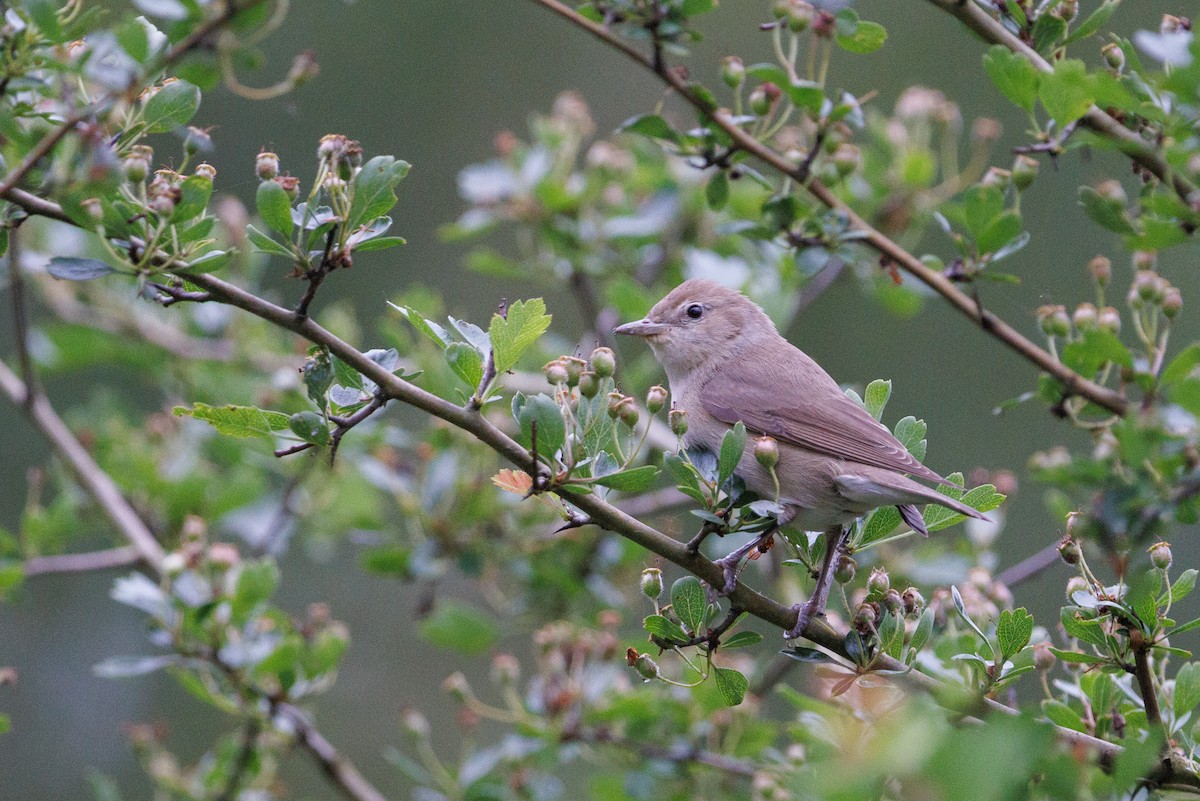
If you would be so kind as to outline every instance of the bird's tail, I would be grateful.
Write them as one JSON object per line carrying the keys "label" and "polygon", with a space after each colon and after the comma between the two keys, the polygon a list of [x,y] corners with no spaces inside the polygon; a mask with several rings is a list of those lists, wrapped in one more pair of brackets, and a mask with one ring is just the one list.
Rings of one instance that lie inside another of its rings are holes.
{"label": "bird's tail", "polygon": [[981,520],[991,520],[983,514],[955,499],[942,494],[903,475],[881,470],[873,470],[868,474],[842,475],[835,479],[840,493],[850,500],[875,506],[895,505],[906,523],[921,534],[928,534],[922,516],[916,506],[931,503],[945,507],[964,515]]}

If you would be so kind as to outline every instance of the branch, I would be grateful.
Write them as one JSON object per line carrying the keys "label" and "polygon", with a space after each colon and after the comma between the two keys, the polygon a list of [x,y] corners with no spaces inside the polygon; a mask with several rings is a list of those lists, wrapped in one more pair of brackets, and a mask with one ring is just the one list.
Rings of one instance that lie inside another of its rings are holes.
{"label": "branch", "polygon": [[[1081,125],[1113,143],[1134,162],[1154,175],[1165,184],[1171,187],[1182,200],[1190,205],[1198,187],[1180,171],[1173,169],[1154,146],[1127,128],[1106,112],[1093,105],[1079,121]],[[1040,54],[1007,29],[980,6],[970,0],[927,0],[932,4],[955,17],[987,42],[1002,45],[1026,59],[1041,72],[1053,72],[1053,67]]]}
{"label": "branch", "polygon": [[668,761],[677,765],[686,766],[693,763],[703,765],[742,778],[754,778],[760,770],[751,762],[706,750],[694,745],[682,745],[673,747],[638,741],[619,735],[608,729],[596,728],[587,730],[565,731],[560,738],[562,743],[578,742],[601,745],[608,745],[628,750],[644,758]]}
{"label": "branch", "polygon": [[144,560],[138,549],[131,545],[126,545],[98,551],[34,557],[25,560],[22,565],[25,577],[49,574],[87,572],[134,565]]}
{"label": "branch", "polygon": [[318,763],[322,769],[344,796],[352,801],[388,801],[386,797],[361,774],[352,762],[345,758],[314,725],[303,710],[288,703],[275,703],[274,708],[275,713],[284,717],[292,724],[298,741]]}
{"label": "branch", "polygon": [[39,388],[29,348],[28,338],[30,326],[27,304],[28,300],[21,261],[22,251],[20,247],[19,227],[15,226],[9,231],[8,256],[8,272],[13,310],[14,336],[22,380],[27,388],[25,404],[31,403]]}
{"label": "branch", "polygon": [[1035,344],[990,311],[984,310],[976,300],[956,287],[945,275],[926,266],[919,259],[861,218],[827,186],[742,129],[724,109],[713,110],[704,99],[695,94],[678,71],[659,65],[603,26],[584,17],[558,0],[533,0],[538,4],[585,30],[654,73],[677,94],[727,134],[735,145],[781,173],[796,181],[824,206],[845,216],[851,229],[858,231],[862,241],[947,300],[960,312],[978,324],[983,330],[1062,383],[1069,394],[1081,396],[1119,415],[1123,415],[1127,407],[1126,399],[1120,393],[1085,378],[1064,365],[1051,354]]}
{"label": "branch", "polygon": [[[468,432],[516,466],[538,471],[538,479],[549,481],[545,466],[530,467],[530,453],[476,410],[458,406],[396,376],[312,320],[297,318],[291,310],[271,303],[209,274],[196,274],[189,279],[222,302],[242,309],[327,349],[375,383],[387,398],[398,400]],[[645,524],[597,496],[573,494],[561,489],[552,490],[589,517],[589,521],[621,536],[717,587],[725,582],[721,567],[699,554],[688,551],[686,545]],[[939,702],[956,712],[974,714],[982,709],[1015,716],[1020,712],[995,701],[950,693],[951,686],[933,677],[911,670],[891,657],[877,657],[876,668],[896,671],[905,683],[932,694]],[[739,582],[728,598],[729,604],[786,632],[795,626],[797,611],[767,597]],[[848,659],[843,636],[822,619],[814,618],[809,622],[802,636],[822,647]],[[1124,750],[1119,746],[1081,732],[1055,727],[1060,740],[1097,753],[1109,761]]]}

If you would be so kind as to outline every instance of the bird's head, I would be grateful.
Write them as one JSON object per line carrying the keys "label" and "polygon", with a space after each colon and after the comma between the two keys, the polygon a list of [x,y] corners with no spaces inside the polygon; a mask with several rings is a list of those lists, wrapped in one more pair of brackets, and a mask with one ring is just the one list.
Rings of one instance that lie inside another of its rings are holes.
{"label": "bird's head", "polygon": [[682,283],[656,304],[643,319],[616,327],[615,333],[641,337],[646,340],[673,382],[694,371],[730,358],[742,348],[760,342],[764,337],[776,335],[774,325],[760,307],[740,293],[709,280],[691,279]]}

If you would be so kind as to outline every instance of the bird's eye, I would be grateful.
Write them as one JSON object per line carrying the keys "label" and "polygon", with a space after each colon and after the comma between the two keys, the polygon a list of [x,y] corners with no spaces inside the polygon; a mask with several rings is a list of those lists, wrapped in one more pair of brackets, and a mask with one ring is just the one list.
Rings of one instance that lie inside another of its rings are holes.
{"label": "bird's eye", "polygon": [[687,307],[686,312],[687,316],[692,319],[699,319],[703,313],[703,308],[701,304],[692,304]]}

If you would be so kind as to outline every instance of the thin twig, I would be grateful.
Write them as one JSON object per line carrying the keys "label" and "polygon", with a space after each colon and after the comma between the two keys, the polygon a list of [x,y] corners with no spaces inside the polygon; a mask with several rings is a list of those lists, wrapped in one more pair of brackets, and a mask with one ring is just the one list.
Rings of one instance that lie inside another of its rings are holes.
{"label": "thin twig", "polygon": [[[338,448],[342,439],[346,433],[367,419],[386,405],[387,399],[377,393],[369,404],[348,417],[330,416],[330,420],[335,423],[335,429],[330,437],[330,464],[335,461]],[[312,443],[303,443],[277,450],[273,453],[277,457],[284,457],[305,451],[316,446]]]}
{"label": "thin twig", "polygon": [[1000,341],[1042,370],[1063,383],[1069,393],[1081,396],[1117,414],[1124,415],[1128,403],[1121,393],[1096,383],[1075,372],[991,312],[984,310],[942,273],[928,267],[915,256],[868,223],[848,206],[826,185],[814,177],[803,176],[796,165],[745,131],[722,109],[713,110],[707,99],[696,94],[678,72],[655,62],[601,24],[594,22],[557,0],[532,0],[583,29],[654,73],[676,93],[723,131],[739,147],[782,174],[796,180],[823,205],[845,216],[850,229],[859,232],[861,242],[872,248],[947,300],[960,312],[978,324],[983,331]]}
{"label": "thin twig", "polygon": [[253,716],[247,719],[241,735],[241,743],[231,771],[228,775],[221,793],[217,796],[216,801],[233,801],[237,796],[239,788],[255,754],[255,748],[261,725],[258,718]]}
{"label": "thin twig", "polygon": [[631,751],[645,758],[668,761],[678,765],[700,764],[741,778],[753,778],[758,772],[758,767],[752,762],[717,753],[692,745],[684,745],[673,747],[639,741],[621,736],[609,729],[594,728],[564,732],[560,738],[563,743],[578,742],[600,745],[608,745]]}
{"label": "thin twig", "polygon": [[284,717],[292,724],[298,742],[313,757],[343,795],[351,801],[387,801],[386,797],[361,774],[353,763],[340,754],[330,741],[316,728],[304,710],[286,703],[275,703],[274,708],[275,713]]}
{"label": "thin twig", "polygon": [[996,576],[996,581],[1009,587],[1013,587],[1038,575],[1059,562],[1061,558],[1058,552],[1058,543],[1053,543],[1018,563],[1006,569]]}
{"label": "thin twig", "polygon": [[21,376],[27,389],[26,404],[30,404],[40,389],[30,352],[28,342],[30,326],[25,279],[21,262],[22,250],[20,246],[19,226],[15,225],[9,230],[8,257],[8,272],[13,311],[14,336]]}
{"label": "thin twig", "polygon": [[142,556],[134,546],[126,545],[98,551],[33,557],[24,560],[22,567],[25,576],[29,577],[48,574],[89,572],[133,565],[142,561]]}

